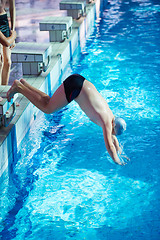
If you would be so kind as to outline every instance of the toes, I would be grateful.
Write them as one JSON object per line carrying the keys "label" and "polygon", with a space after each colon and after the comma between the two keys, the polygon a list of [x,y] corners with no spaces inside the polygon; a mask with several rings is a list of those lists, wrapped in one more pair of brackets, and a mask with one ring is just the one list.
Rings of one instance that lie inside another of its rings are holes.
{"label": "toes", "polygon": [[22,78],[21,80],[20,78],[20,81],[23,85],[26,81],[26,80]]}

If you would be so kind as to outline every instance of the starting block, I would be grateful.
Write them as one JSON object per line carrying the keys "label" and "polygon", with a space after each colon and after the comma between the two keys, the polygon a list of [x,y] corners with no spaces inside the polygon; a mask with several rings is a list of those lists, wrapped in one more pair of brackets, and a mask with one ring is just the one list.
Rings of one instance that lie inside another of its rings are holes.
{"label": "starting block", "polygon": [[8,102],[6,96],[7,92],[10,88],[10,86],[0,86],[0,97],[4,98],[2,99],[4,100],[0,101],[0,127],[5,126],[3,127],[7,127],[15,115],[15,107],[16,109],[15,105],[15,101],[18,96],[18,94],[15,94],[13,98],[12,97],[11,102]]}
{"label": "starting block", "polygon": [[70,35],[72,31],[72,17],[45,17],[40,23],[40,31],[49,31],[50,41],[51,42],[61,42],[65,40],[65,38],[69,38]]}
{"label": "starting block", "polygon": [[75,19],[77,19],[84,15],[84,14],[86,11],[86,0],[85,1],[83,0],[62,0],[60,3],[60,10],[67,10],[67,16],[71,16]]}
{"label": "starting block", "polygon": [[37,75],[41,73],[43,71],[45,72],[47,69],[49,65],[51,53],[52,51],[51,45],[47,43],[26,42],[20,42],[18,43],[17,43],[15,48],[12,50],[11,61],[15,63],[22,63],[22,68],[24,76],[25,75]]}

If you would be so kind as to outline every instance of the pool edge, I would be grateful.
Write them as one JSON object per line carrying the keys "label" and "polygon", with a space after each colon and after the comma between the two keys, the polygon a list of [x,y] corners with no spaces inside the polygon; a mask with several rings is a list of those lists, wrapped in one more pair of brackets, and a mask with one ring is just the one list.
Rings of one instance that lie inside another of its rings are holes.
{"label": "pool edge", "polygon": [[[88,37],[94,26],[95,19],[99,17],[100,11],[100,4],[101,0],[96,0],[95,3],[87,4],[86,11],[86,16],[82,17],[78,20],[74,20],[73,27],[73,32],[69,39],[68,39],[63,43],[61,43],[61,47],[59,50],[57,47],[57,51],[52,57],[52,63],[51,67],[52,69],[43,74],[39,76],[25,76],[24,78],[28,81],[34,86],[42,91],[44,91],[48,94],[50,94],[52,90],[58,82],[62,73],[69,62],[72,58],[77,47],[83,48],[84,44]],[[0,178],[7,169],[8,169],[13,162],[18,149],[20,143],[28,131],[30,126],[39,110],[29,102],[26,98],[20,95],[16,101],[19,102],[20,106],[16,108],[16,115],[11,122],[8,127],[2,127],[0,130],[0,151],[1,155],[0,164]],[[52,43],[53,47],[56,44]]]}

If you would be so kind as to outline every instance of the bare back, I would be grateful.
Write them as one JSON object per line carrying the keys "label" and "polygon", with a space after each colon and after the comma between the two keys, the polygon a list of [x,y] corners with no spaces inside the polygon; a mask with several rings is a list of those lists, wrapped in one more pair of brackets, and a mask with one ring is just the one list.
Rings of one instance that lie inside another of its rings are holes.
{"label": "bare back", "polygon": [[85,80],[80,94],[75,100],[79,105],[81,108],[90,119],[93,122],[102,127],[105,125],[103,124],[111,124],[113,119],[114,119],[114,116],[107,103],[105,100],[97,90],[92,83],[86,80]]}

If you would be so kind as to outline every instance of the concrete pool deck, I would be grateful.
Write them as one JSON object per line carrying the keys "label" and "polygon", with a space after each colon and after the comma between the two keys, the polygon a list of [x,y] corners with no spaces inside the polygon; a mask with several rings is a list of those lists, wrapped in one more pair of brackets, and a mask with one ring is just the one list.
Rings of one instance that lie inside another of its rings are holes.
{"label": "concrete pool deck", "polygon": [[[86,5],[86,14],[78,20],[73,20],[72,33],[68,39],[61,43],[58,42],[54,43],[50,43],[52,50],[50,62],[49,66],[46,72],[42,72],[39,76],[27,75],[23,76],[30,84],[44,92],[50,95],[54,88],[60,84],[59,80],[66,66],[72,58],[77,47],[83,48],[85,41],[93,29],[95,19],[99,17],[100,7],[100,0],[95,0],[95,2]],[[16,112],[14,117],[8,126],[0,128],[0,178],[5,170],[9,169],[10,166],[14,160],[20,143],[29,129],[30,125],[34,119],[39,110],[28,101],[25,97],[20,94],[19,93],[15,101],[19,103],[19,106],[16,107]],[[4,97],[10,86],[0,86],[0,96]],[[63,10],[62,15],[65,15]],[[59,9],[58,12],[59,15]]]}

